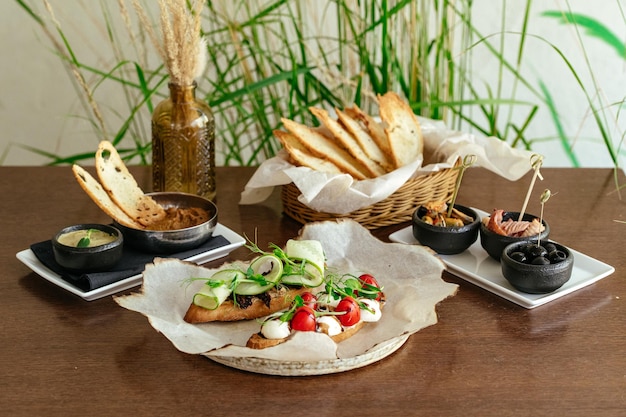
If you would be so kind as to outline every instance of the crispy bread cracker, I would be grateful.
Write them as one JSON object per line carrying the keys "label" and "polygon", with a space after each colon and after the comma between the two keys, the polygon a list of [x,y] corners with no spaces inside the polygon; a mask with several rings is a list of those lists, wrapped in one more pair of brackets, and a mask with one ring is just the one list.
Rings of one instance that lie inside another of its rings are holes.
{"label": "crispy bread cracker", "polygon": [[388,160],[393,161],[393,158],[388,138],[381,123],[377,122],[372,116],[364,112],[355,104],[352,107],[344,109],[344,112],[354,119],[362,123],[364,128],[369,132],[372,138]]}
{"label": "crispy bread cracker", "polygon": [[339,120],[348,132],[350,132],[361,148],[367,157],[374,161],[383,168],[385,172],[393,171],[393,165],[389,158],[385,154],[378,145],[366,127],[357,120],[345,112],[337,108],[335,108]]}
{"label": "crispy bread cracker", "polygon": [[309,127],[283,117],[281,120],[286,128],[313,154],[321,158],[325,158],[331,162],[344,172],[350,174],[354,179],[361,180],[368,178],[369,174],[367,170],[353,157],[344,149],[328,137]]}
{"label": "crispy bread cracker", "polygon": [[333,174],[341,174],[342,172],[338,167],[329,161],[318,157],[310,153],[306,147],[304,147],[296,137],[290,133],[284,131],[276,130],[272,133],[277,137],[289,154],[295,165],[304,166],[320,172],[325,172]]}
{"label": "crispy bread cracker", "polygon": [[102,210],[109,216],[120,224],[127,227],[138,229],[143,229],[144,227],[140,224],[136,222],[121,209],[110,197],[108,193],[104,190],[99,182],[88,172],[83,168],[77,165],[73,165],[72,170],[75,177],[81,187],[98,206]]}
{"label": "crispy bread cracker", "polygon": [[395,166],[398,168],[416,160],[423,152],[424,143],[420,126],[417,118],[408,104],[401,99],[398,95],[392,92],[378,96],[380,117],[386,123],[385,132],[388,138]]}
{"label": "crispy bread cracker", "polygon": [[166,215],[165,210],[149,196],[145,195],[132,176],[123,162],[114,146],[109,141],[102,141],[100,144],[96,153],[96,171],[102,186],[110,196],[113,201],[130,217],[136,222],[147,227],[151,224],[162,220]]}
{"label": "crispy bread cracker", "polygon": [[385,174],[385,170],[377,163],[368,157],[354,137],[337,121],[331,117],[327,111],[319,108],[311,107],[309,109],[324,126],[328,129],[331,134],[348,153],[356,160],[361,163],[368,173],[368,177],[376,177]]}

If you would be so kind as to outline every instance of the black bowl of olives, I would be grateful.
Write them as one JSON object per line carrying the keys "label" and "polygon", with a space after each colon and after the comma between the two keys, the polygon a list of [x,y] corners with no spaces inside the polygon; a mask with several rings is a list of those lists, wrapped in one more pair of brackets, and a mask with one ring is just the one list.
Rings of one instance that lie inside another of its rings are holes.
{"label": "black bowl of olives", "polygon": [[574,261],[573,255],[566,247],[555,242],[548,241],[544,242],[519,242],[510,244],[504,249],[500,260],[502,273],[512,286],[523,292],[533,294],[543,294],[555,291],[565,284],[571,277]]}

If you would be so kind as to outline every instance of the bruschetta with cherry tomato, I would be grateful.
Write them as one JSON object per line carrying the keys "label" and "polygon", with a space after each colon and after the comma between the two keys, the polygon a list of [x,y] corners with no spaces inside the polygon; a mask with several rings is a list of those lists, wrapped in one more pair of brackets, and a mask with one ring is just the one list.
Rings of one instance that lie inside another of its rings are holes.
{"label": "bruschetta with cherry tomato", "polygon": [[366,274],[355,276],[347,274],[339,277],[333,277],[330,273],[326,278],[325,289],[316,293],[308,291],[296,296],[290,307],[283,311],[272,314],[262,320],[260,331],[252,335],[247,342],[247,347],[255,349],[262,349],[280,344],[286,341],[293,332],[304,331],[325,333],[337,343],[347,339],[357,333],[366,323],[380,320],[385,299],[383,289],[372,275]]}

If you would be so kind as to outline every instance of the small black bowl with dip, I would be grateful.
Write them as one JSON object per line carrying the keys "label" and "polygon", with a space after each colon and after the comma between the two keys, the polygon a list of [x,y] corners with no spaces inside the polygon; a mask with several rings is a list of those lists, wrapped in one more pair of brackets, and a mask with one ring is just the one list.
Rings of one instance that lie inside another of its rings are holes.
{"label": "small black bowl with dip", "polygon": [[83,272],[106,271],[115,265],[122,257],[124,239],[120,230],[110,225],[98,224],[78,224],[61,229],[52,239],[52,247],[55,260],[62,267],[73,272]]}

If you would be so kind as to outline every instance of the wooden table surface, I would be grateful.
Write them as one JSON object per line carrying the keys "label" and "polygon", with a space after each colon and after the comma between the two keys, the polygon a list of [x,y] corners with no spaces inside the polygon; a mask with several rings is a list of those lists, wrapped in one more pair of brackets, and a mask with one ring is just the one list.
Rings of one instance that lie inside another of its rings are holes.
{"label": "wooden table surface", "polygon": [[[60,228],[74,223],[110,221],[79,188],[68,167],[0,167],[0,189],[2,220],[0,247],[2,341],[0,351],[0,413],[4,415],[148,415],[152,416],[197,415],[226,416],[294,415],[377,416],[514,416],[609,416],[626,415],[626,223],[626,204],[615,191],[614,172],[609,169],[543,169],[544,181],[536,184],[536,191],[548,187],[554,195],[546,206],[545,218],[551,223],[552,238],[616,268],[615,273],[583,289],[530,311],[445,272],[443,279],[460,284],[458,294],[437,306],[439,322],[411,336],[403,348],[381,361],[346,373],[303,377],[268,376],[231,369],[201,356],[181,353],[140,314],[121,308],[110,297],[88,302],[44,280],[16,259],[16,253],[39,241],[48,239]],[[219,221],[242,235],[257,236],[260,246],[270,242],[281,245],[297,234],[301,225],[283,215],[278,192],[261,205],[239,206],[239,194],[254,170],[250,168],[218,168]],[[457,202],[489,211],[495,207],[520,210],[531,175],[516,182],[507,181],[481,168],[467,170]],[[150,190],[147,167],[131,167],[142,188]],[[372,232],[383,240],[407,223]],[[248,251],[240,247],[228,259],[241,259]],[[527,212],[539,213],[539,204],[530,202]]]}

